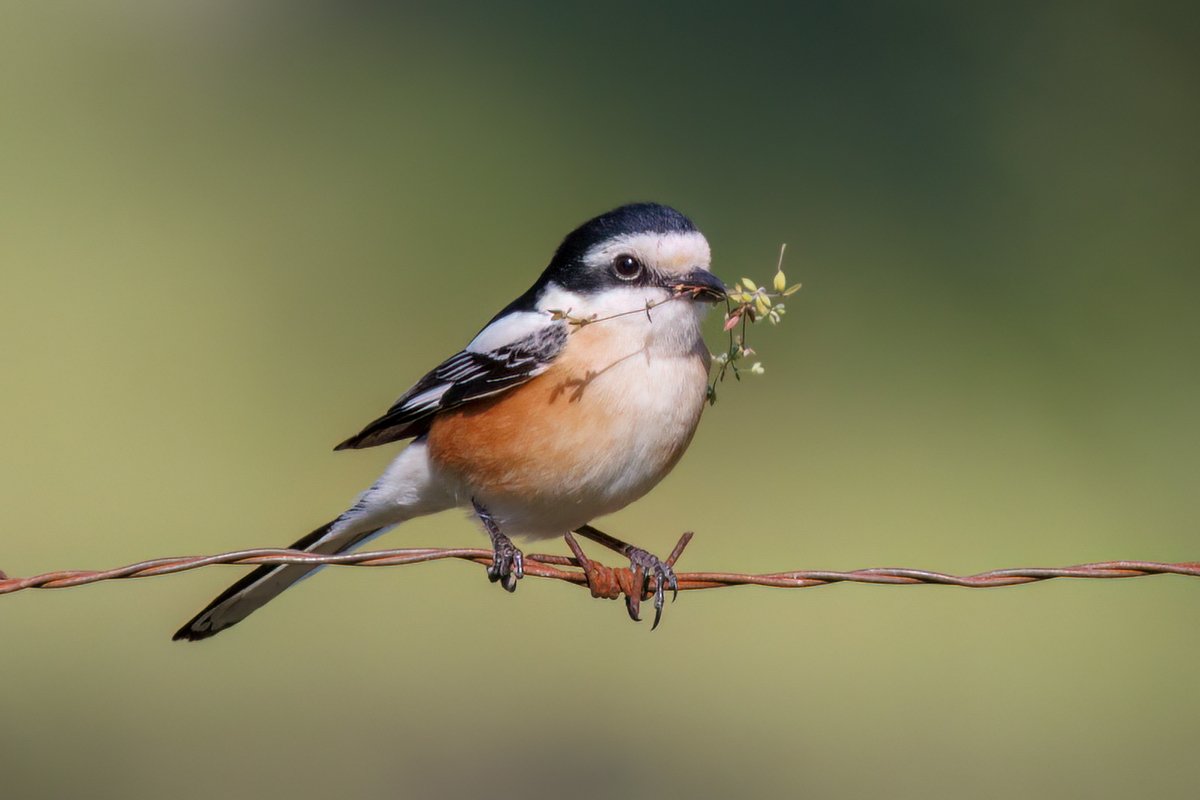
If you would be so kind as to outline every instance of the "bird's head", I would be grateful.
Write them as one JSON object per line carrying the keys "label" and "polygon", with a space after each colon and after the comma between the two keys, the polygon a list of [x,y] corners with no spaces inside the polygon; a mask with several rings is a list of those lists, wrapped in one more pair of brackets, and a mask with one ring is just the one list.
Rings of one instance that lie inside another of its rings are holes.
{"label": "bird's head", "polygon": [[725,284],[710,272],[711,250],[705,238],[687,217],[670,207],[653,203],[638,203],[623,206],[587,221],[569,234],[558,248],[543,277],[544,282],[555,284],[566,292],[591,301],[610,299],[615,303],[637,297],[660,302],[676,294],[683,294],[686,302],[716,302],[726,298]]}

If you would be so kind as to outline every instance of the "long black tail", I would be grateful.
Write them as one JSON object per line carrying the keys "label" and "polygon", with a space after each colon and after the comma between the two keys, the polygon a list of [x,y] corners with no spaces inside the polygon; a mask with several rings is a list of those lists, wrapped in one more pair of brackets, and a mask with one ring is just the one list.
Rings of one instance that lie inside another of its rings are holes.
{"label": "long black tail", "polygon": [[[237,623],[320,566],[305,565],[263,566],[258,567],[228,588],[174,634],[173,640],[197,641],[208,638]],[[325,554],[345,552],[379,532],[381,527],[363,529],[351,519],[340,517],[306,535],[292,545],[292,549]]]}

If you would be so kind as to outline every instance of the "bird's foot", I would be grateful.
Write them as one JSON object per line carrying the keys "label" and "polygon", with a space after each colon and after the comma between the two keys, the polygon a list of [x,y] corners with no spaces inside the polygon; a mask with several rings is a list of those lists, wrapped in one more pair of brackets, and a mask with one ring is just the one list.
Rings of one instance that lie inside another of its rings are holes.
{"label": "bird's foot", "polygon": [[506,535],[497,531],[492,535],[493,553],[493,562],[487,569],[488,578],[493,583],[500,582],[502,587],[509,592],[514,592],[517,586],[517,581],[524,576],[523,561],[523,554]]}
{"label": "bird's foot", "polygon": [[501,530],[497,521],[483,505],[473,498],[472,503],[475,511],[487,531],[493,547],[493,562],[487,569],[488,578],[493,583],[500,582],[503,588],[510,593],[515,591],[518,579],[524,576],[523,561],[523,554]]}
{"label": "bird's foot", "polygon": [[[660,623],[665,600],[665,590],[668,586],[672,590],[674,602],[678,594],[678,580],[671,565],[643,549],[630,546],[626,553],[630,561],[630,567],[634,574],[635,581],[640,577],[642,582],[641,588],[643,594],[652,592],[655,611],[654,621],[651,630],[656,629]],[[640,621],[639,613],[641,597],[635,593],[626,595],[627,610],[634,621]]]}

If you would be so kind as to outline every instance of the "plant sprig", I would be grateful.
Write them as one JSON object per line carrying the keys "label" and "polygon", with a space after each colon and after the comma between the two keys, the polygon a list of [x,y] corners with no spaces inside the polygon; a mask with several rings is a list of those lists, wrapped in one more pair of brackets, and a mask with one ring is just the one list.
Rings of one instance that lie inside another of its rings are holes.
{"label": "plant sprig", "polygon": [[740,381],[742,371],[748,371],[752,374],[761,375],[766,371],[760,361],[754,361],[748,369],[738,364],[757,353],[747,345],[747,333],[750,325],[767,320],[773,325],[780,323],[786,312],[785,304],[777,301],[796,293],[801,287],[800,283],[789,285],[781,264],[787,247],[785,243],[781,248],[776,271],[770,288],[758,285],[750,279],[745,277],[727,292],[727,306],[723,328],[728,336],[728,345],[725,352],[713,355],[714,369],[708,389],[709,404],[715,404],[717,395],[716,386],[731,373],[735,379]]}
{"label": "plant sprig", "polygon": [[676,289],[674,294],[663,300],[647,300],[642,308],[619,312],[602,317],[593,314],[586,317],[571,315],[571,309],[561,310],[552,308],[548,311],[553,321],[564,320],[573,327],[580,328],[593,324],[631,315],[645,313],[649,321],[654,321],[650,313],[655,307],[687,297],[692,297],[696,294],[696,290],[684,289]]}

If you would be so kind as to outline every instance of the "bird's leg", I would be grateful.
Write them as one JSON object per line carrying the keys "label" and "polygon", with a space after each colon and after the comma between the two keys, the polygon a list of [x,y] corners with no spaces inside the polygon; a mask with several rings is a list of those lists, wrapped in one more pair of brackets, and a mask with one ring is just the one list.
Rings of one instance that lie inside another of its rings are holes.
{"label": "bird's leg", "polygon": [[493,549],[493,563],[486,569],[490,582],[500,582],[503,588],[510,593],[515,591],[518,579],[523,578],[523,554],[501,530],[495,519],[474,497],[472,501],[475,512],[483,524],[490,538]]}
{"label": "bird's leg", "polygon": [[[645,589],[653,591],[655,614],[652,630],[656,628],[660,622],[665,596],[665,589],[668,585],[672,589],[674,601],[678,593],[678,582],[672,566],[647,551],[622,541],[589,525],[585,525],[577,529],[575,533],[615,551],[628,558],[632,569],[635,573],[640,572],[643,576]],[[631,618],[635,621],[641,621],[638,613],[641,597],[636,598],[627,596],[626,603]]]}

